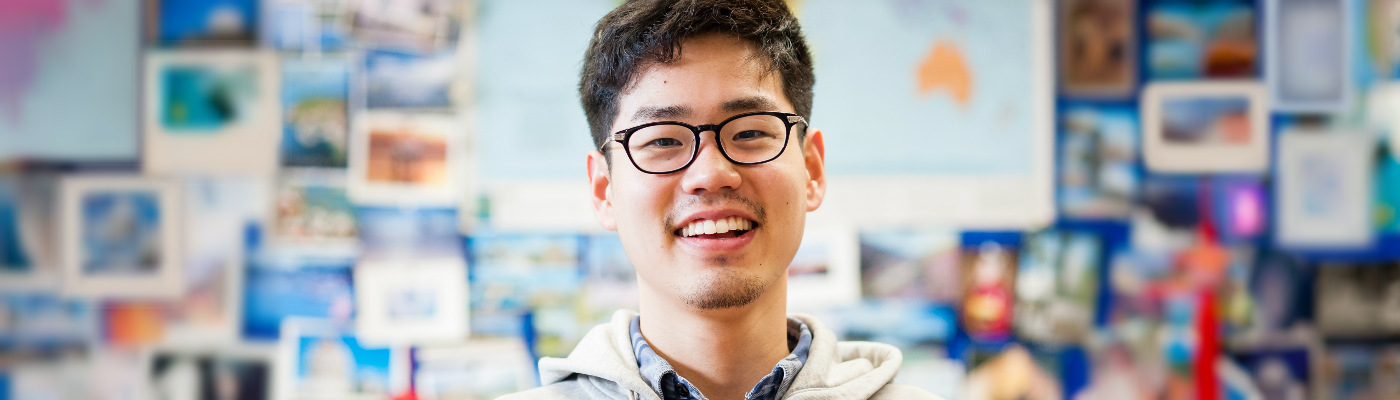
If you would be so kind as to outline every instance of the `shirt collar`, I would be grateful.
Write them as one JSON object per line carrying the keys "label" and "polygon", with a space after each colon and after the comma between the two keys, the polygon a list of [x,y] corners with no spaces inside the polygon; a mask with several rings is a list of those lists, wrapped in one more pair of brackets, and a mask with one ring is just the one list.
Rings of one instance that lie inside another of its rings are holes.
{"label": "shirt collar", "polygon": [[[640,315],[633,318],[630,327],[631,342],[643,380],[663,399],[705,399],[699,390],[678,374],[668,362],[654,351],[642,335],[640,329]],[[793,318],[787,318],[787,335],[791,353],[777,363],[770,374],[763,377],[745,396],[745,400],[765,400],[781,398],[786,392],[806,361],[812,341],[811,332],[805,323]]]}

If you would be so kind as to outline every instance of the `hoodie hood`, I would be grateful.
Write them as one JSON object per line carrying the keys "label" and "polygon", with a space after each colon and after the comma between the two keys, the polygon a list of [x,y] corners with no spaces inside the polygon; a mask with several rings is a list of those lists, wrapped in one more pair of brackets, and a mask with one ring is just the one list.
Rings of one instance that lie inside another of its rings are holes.
{"label": "hoodie hood", "polygon": [[[902,362],[902,356],[897,348],[885,344],[866,342],[837,342],[835,334],[814,318],[799,314],[790,316],[806,323],[812,334],[812,344],[807,361],[794,379],[784,399],[801,399],[870,398],[893,380]],[[630,322],[637,314],[631,311],[621,310],[614,314],[610,322],[593,328],[567,358],[543,358],[539,364],[541,382],[545,385],[575,379],[595,393],[614,398],[636,398],[660,399],[642,379],[630,341]]]}

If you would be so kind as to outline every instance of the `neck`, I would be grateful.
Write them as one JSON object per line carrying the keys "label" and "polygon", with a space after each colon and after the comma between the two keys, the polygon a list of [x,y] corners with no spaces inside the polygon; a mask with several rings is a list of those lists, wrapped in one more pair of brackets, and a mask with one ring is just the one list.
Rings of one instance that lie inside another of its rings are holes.
{"label": "neck", "polygon": [[789,354],[786,315],[786,277],[782,277],[759,299],[743,307],[711,310],[699,310],[675,298],[673,294],[653,288],[639,281],[641,318],[640,325],[643,336],[656,353],[669,362],[676,371],[710,399],[740,399],[782,359]]}

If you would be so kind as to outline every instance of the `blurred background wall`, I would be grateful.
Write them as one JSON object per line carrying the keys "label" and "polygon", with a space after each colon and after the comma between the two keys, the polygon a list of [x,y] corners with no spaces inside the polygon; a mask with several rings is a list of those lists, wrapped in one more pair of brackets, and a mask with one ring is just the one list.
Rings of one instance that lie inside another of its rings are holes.
{"label": "blurred background wall", "polygon": [[[635,274],[617,238],[593,220],[582,166],[591,145],[576,93],[580,61],[596,20],[620,2],[613,0],[0,0],[0,399],[490,398],[537,385],[536,359],[567,354],[590,327],[636,304]],[[891,342],[905,353],[899,380],[954,399],[1400,399],[1400,131],[1400,0],[790,0],[815,55],[817,82],[812,125],[825,133],[830,187],[789,270],[791,311],[817,315],[844,339]]]}

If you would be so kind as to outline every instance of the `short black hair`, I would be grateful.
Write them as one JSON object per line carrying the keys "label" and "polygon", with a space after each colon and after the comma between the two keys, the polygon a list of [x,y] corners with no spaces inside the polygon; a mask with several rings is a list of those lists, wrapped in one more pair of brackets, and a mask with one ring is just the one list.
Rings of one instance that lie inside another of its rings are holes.
{"label": "short black hair", "polygon": [[798,20],[783,0],[629,0],[599,20],[583,61],[579,86],[580,98],[596,148],[602,149],[610,138],[610,129],[618,115],[618,99],[639,74],[640,68],[651,62],[669,63],[680,59],[680,44],[685,39],[709,33],[729,34],[754,44],[773,70],[780,74],[784,94],[793,105],[796,113],[810,121],[815,78],[811,56],[802,34]]}

